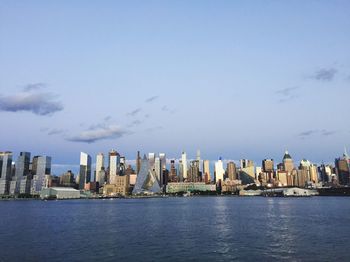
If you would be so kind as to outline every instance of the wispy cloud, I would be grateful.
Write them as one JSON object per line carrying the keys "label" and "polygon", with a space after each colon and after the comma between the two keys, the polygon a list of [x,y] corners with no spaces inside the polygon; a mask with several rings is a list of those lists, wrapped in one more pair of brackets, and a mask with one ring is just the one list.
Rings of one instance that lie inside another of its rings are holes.
{"label": "wispy cloud", "polygon": [[138,108],[126,114],[129,116],[135,116],[140,112],[142,111],[142,108]]}
{"label": "wispy cloud", "polygon": [[57,101],[58,96],[52,93],[48,92],[42,92],[41,89],[44,84],[38,83],[40,84],[32,84],[25,87],[22,92],[17,93],[12,95],[4,96],[0,96],[0,111],[13,112],[27,111],[41,116],[47,115],[51,115],[59,111],[63,110],[64,107],[60,101]]}
{"label": "wispy cloud", "polygon": [[132,127],[140,125],[142,122],[139,120],[135,120],[126,127]]}
{"label": "wispy cloud", "polygon": [[176,112],[176,110],[168,108],[165,104],[161,109],[163,112],[168,112],[172,114]]}
{"label": "wispy cloud", "polygon": [[159,96],[153,96],[148,98],[144,101],[147,103],[149,103],[157,99],[158,99]]}
{"label": "wispy cloud", "polygon": [[32,84],[27,84],[27,85],[23,87],[23,91],[26,92],[34,90],[42,89],[46,87],[46,84],[44,83],[34,83]]}
{"label": "wispy cloud", "polygon": [[298,86],[294,86],[296,87],[291,87],[278,90],[275,92],[279,97],[279,102],[286,102],[294,99],[298,97],[298,94],[297,96],[296,92],[300,87]]}
{"label": "wispy cloud", "polygon": [[318,70],[312,75],[312,77],[313,79],[326,82],[332,81],[335,77],[336,73],[337,75],[338,70],[334,68],[322,68]]}
{"label": "wispy cloud", "polygon": [[46,133],[50,136],[53,135],[57,135],[62,134],[66,132],[66,130],[62,129],[52,129],[51,131],[50,129],[48,133]]}
{"label": "wispy cloud", "polygon": [[121,128],[120,126],[116,125],[110,125],[108,126],[99,126],[95,128],[86,130],[75,136],[69,137],[66,138],[66,140],[73,142],[93,143],[101,140],[112,139],[116,139],[121,137],[125,135],[129,132]]}
{"label": "wispy cloud", "polygon": [[333,135],[337,133],[337,131],[332,131],[324,129],[320,130],[318,129],[314,129],[316,130],[310,130],[304,131],[298,134],[298,136],[302,139],[304,139],[311,136],[318,135],[325,136],[329,136]]}

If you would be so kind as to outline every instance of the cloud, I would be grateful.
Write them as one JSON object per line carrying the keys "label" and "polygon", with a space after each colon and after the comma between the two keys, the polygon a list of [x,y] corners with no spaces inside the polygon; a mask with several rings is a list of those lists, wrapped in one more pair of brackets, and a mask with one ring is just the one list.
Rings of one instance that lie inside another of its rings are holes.
{"label": "cloud", "polygon": [[298,134],[299,137],[303,139],[306,139],[304,138],[309,137],[315,135],[329,136],[333,135],[338,132],[336,131],[331,131],[324,129],[320,130],[316,129],[314,130],[310,130],[304,131]]}
{"label": "cloud", "polygon": [[106,116],[104,119],[104,121],[108,122],[107,121],[111,120],[112,117],[111,116]]}
{"label": "cloud", "polygon": [[74,142],[93,143],[102,140],[111,139],[115,139],[119,138],[130,132],[123,130],[123,129],[117,125],[111,125],[107,126],[99,126],[95,128],[86,130],[75,136],[69,137],[65,139],[68,141]]}
{"label": "cloud", "polygon": [[328,136],[333,135],[337,133],[337,131],[331,131],[325,130],[321,130],[321,134],[324,136]]}
{"label": "cloud", "polygon": [[337,69],[333,68],[323,68],[318,70],[317,70],[312,77],[313,79],[321,81],[328,82],[333,80],[337,72],[338,72]]}
{"label": "cloud", "polygon": [[48,134],[49,136],[53,135],[57,135],[62,134],[67,131],[63,129],[53,129],[49,131]]}
{"label": "cloud", "polygon": [[275,93],[280,97],[279,102],[285,102],[289,101],[298,97],[298,95],[294,92],[300,88],[301,87],[295,86],[295,87],[291,87],[278,90]]}
{"label": "cloud", "polygon": [[160,109],[164,112],[170,112],[168,113],[172,114],[176,112],[174,109],[170,109],[165,105]]}
{"label": "cloud", "polygon": [[34,84],[26,86],[25,91],[12,95],[4,96],[0,96],[0,111],[13,112],[27,111],[40,116],[51,115],[59,111],[63,110],[64,107],[60,101],[57,101],[57,96],[49,92],[41,92],[40,89],[43,84]]}
{"label": "cloud", "polygon": [[139,125],[142,123],[140,120],[135,120],[130,124],[129,123],[128,127],[131,127]]}
{"label": "cloud", "polygon": [[306,130],[308,131],[304,131],[298,134],[298,136],[304,138],[315,134],[319,132],[318,130]]}
{"label": "cloud", "polygon": [[158,99],[159,96],[153,96],[151,97],[146,99],[145,102],[148,103],[149,103],[157,99]]}
{"label": "cloud", "polygon": [[23,86],[23,91],[26,92],[30,91],[35,90],[46,88],[46,84],[44,83],[32,83],[34,84],[29,84],[24,87]]}
{"label": "cloud", "polygon": [[135,116],[140,112],[141,112],[142,109],[140,108],[138,108],[126,114],[129,116]]}

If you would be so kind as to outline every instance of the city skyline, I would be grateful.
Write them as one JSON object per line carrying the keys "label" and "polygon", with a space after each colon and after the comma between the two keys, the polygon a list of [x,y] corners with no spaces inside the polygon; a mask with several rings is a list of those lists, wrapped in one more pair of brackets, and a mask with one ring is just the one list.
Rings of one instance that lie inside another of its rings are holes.
{"label": "city skyline", "polygon": [[202,159],[216,160],[249,158],[256,162],[267,157],[278,160],[287,148],[298,161],[306,158],[315,163],[333,162],[345,146],[349,147],[350,125],[346,122],[350,79],[349,51],[350,39],[350,20],[348,13],[350,5],[347,1],[278,3],[238,2],[222,1],[214,4],[209,1],[195,2],[140,2],[136,5],[124,2],[84,3],[60,3],[1,1],[0,34],[4,40],[0,44],[0,116],[3,122],[0,142],[2,150],[35,152],[39,155],[53,156],[53,169],[69,165],[73,167],[79,165],[79,152],[86,152],[95,157],[100,152],[108,153],[111,148],[117,149],[128,159],[135,159],[135,152],[166,152],[169,159],[178,158],[184,149],[189,159],[195,158],[198,147],[203,151]]}

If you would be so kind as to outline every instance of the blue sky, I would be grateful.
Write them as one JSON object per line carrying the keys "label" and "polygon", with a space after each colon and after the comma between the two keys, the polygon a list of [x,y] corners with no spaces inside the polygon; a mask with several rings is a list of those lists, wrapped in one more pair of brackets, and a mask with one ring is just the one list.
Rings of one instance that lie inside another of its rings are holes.
{"label": "blue sky", "polygon": [[287,148],[295,159],[307,158],[314,162],[330,162],[341,154],[344,146],[349,146],[350,127],[348,120],[350,73],[350,1],[344,1],[14,1],[0,1],[0,115],[1,123],[0,150],[23,151],[51,155],[55,165],[78,165],[80,151],[86,151],[95,158],[96,153],[116,149],[129,159],[134,159],[137,150],[144,152],[166,152],[169,157],[180,157],[181,151],[186,150],[194,158],[198,147],[205,159],[216,159],[220,156],[227,159],[249,158],[258,161],[270,157],[279,161]]}

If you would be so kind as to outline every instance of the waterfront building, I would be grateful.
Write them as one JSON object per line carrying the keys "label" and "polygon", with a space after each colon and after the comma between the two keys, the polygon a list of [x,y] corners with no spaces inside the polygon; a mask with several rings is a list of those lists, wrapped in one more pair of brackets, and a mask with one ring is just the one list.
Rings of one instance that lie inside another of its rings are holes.
{"label": "waterfront building", "polygon": [[136,183],[132,192],[132,194],[149,194],[160,193],[161,189],[159,185],[159,182],[153,169],[150,168],[150,164],[148,159],[147,159],[145,155],[143,159],[141,162],[141,168],[136,180]]}
{"label": "waterfront building", "polygon": [[109,153],[109,159],[108,157],[109,163],[108,163],[109,168],[108,184],[114,184],[114,181],[117,175],[119,175],[120,169],[120,155],[117,151],[113,150],[112,149]]}
{"label": "waterfront building", "polygon": [[5,195],[9,194],[10,183],[12,174],[11,172],[12,170],[12,152],[7,151],[5,152],[0,152],[0,195]]}
{"label": "waterfront building", "polygon": [[225,171],[223,167],[223,163],[221,158],[221,156],[217,162],[215,162],[215,172],[214,174],[215,178],[215,182],[218,183],[221,181],[221,183],[224,179],[224,177]]}
{"label": "waterfront building", "polygon": [[73,188],[63,187],[53,187],[49,188],[44,188],[40,193],[40,198],[43,199],[79,199],[80,197],[80,191]]}
{"label": "waterfront building", "polygon": [[80,162],[79,181],[79,189],[83,189],[85,188],[85,184],[89,183],[91,180],[91,156],[86,153],[82,152],[80,154]]}
{"label": "waterfront building", "polygon": [[103,185],[105,182],[105,172],[104,161],[105,163],[104,154],[102,153],[98,153],[96,157],[96,166],[95,177],[96,177],[95,181],[100,183],[99,184],[99,185]]}
{"label": "waterfront building", "polygon": [[103,194],[106,196],[125,196],[129,194],[130,184],[130,177],[129,175],[125,175],[121,176],[119,175],[115,177],[115,183],[113,184],[106,184],[103,188]]}
{"label": "waterfront building", "polygon": [[32,171],[34,176],[32,181],[31,188],[31,194],[39,194],[42,189],[48,186],[47,176],[51,176],[51,157],[47,156],[35,156],[33,159],[33,169]]}
{"label": "waterfront building", "polygon": [[236,164],[232,161],[231,161],[227,163],[227,178],[232,181],[235,180],[237,180],[237,175]]}
{"label": "waterfront building", "polygon": [[203,182],[182,182],[180,183],[168,183],[166,187],[166,193],[173,194],[177,193],[192,192],[214,192],[216,191],[216,187],[215,185],[207,184]]}

